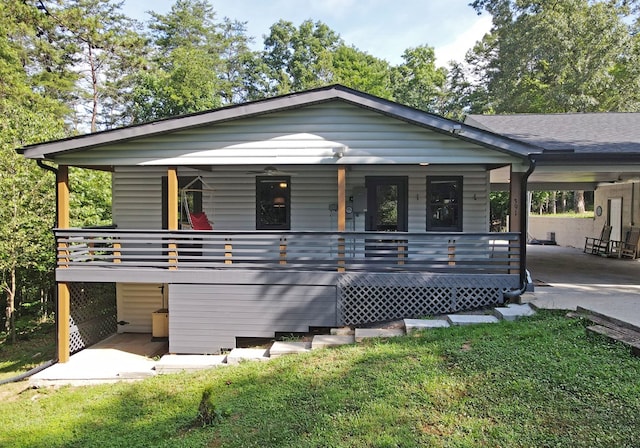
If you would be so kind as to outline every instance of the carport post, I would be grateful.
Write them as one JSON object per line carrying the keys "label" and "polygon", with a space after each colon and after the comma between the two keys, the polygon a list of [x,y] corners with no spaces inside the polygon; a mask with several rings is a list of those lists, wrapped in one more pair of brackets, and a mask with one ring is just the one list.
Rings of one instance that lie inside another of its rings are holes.
{"label": "carport post", "polygon": [[[62,282],[57,282],[57,305],[56,310],[57,332],[57,353],[58,361],[62,363],[68,362],[70,355],[70,295],[69,284]],[[62,229],[68,229],[70,223],[68,166],[64,165],[60,165],[57,170],[56,177],[57,201],[57,228]],[[58,254],[65,253],[66,246],[64,242],[59,244]]]}
{"label": "carport post", "polygon": [[519,255],[520,261],[520,284],[524,291],[527,282],[526,273],[526,254],[527,234],[528,200],[527,193],[528,187],[527,185],[529,176],[533,173],[537,162],[530,155],[529,160],[529,166],[526,172],[514,171],[513,165],[511,165],[510,188],[510,213],[509,232],[520,232],[520,251]]}

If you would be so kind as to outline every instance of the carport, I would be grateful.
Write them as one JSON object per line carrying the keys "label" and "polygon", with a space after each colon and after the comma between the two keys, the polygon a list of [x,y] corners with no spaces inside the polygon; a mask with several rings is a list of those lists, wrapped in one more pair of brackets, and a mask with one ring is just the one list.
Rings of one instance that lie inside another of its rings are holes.
{"label": "carport", "polygon": [[530,303],[539,308],[574,310],[579,307],[632,325],[640,330],[640,260],[628,260],[602,257],[583,253],[580,249],[557,246],[545,246],[527,245],[527,266],[534,283],[534,291],[523,295],[522,300]]}

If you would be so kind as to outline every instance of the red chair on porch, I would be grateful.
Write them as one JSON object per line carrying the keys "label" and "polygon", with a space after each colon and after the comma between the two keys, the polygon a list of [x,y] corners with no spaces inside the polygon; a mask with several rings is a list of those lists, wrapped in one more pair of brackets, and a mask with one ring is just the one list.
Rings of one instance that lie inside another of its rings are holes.
{"label": "red chair on porch", "polygon": [[195,213],[189,213],[189,220],[192,230],[213,230],[212,224],[209,220],[205,212],[199,212]]}

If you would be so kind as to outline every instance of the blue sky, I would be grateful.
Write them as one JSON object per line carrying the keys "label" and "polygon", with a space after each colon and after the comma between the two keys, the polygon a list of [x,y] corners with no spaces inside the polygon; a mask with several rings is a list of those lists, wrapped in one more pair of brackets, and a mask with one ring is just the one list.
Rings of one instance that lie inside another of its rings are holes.
{"label": "blue sky", "polygon": [[[219,18],[226,17],[247,23],[248,35],[255,37],[254,49],[261,49],[264,35],[268,33],[269,27],[280,19],[291,21],[297,26],[306,19],[320,20],[339,33],[346,43],[395,65],[402,62],[401,55],[406,48],[427,44],[435,48],[438,65],[446,65],[451,60],[462,60],[466,51],[489,30],[491,24],[490,17],[486,14],[478,16],[469,5],[471,0],[240,0],[210,1]],[[144,21],[150,18],[144,11],[152,10],[163,14],[169,11],[175,0],[125,0],[124,13],[131,17]]]}

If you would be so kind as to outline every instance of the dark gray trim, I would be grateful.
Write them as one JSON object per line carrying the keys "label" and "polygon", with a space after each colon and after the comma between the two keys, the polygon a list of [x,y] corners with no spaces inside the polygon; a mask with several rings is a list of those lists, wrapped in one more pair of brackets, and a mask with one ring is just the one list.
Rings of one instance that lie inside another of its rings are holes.
{"label": "dark gray trim", "polygon": [[104,282],[137,283],[206,284],[278,284],[315,285],[320,286],[335,285],[341,274],[333,272],[311,271],[301,271],[273,272],[249,270],[224,270],[206,269],[180,270],[128,268],[111,269],[107,268],[92,268],[88,267],[81,269],[56,269],[56,282]]}
{"label": "dark gray trim", "polygon": [[[528,181],[528,191],[540,191],[563,190],[567,191],[570,190],[578,190],[591,191],[595,190],[598,185],[598,182],[544,182]],[[509,191],[509,183],[491,183],[491,192]]]}
{"label": "dark gray trim", "polygon": [[612,164],[621,163],[625,165],[636,163],[640,163],[640,153],[582,153],[551,151],[535,155],[536,162],[538,166],[552,165],[556,165],[560,162],[564,162],[571,165],[592,164]]}
{"label": "dark gray trim", "polygon": [[313,90],[227,107],[215,110],[172,118],[48,142],[26,146],[16,150],[27,158],[38,159],[53,159],[59,154],[112,144],[138,138],[147,137],[244,118],[293,109],[336,100],[341,100],[359,107],[365,108],[388,116],[469,142],[513,155],[524,157],[530,153],[540,152],[535,146],[432,114],[367,94],[339,85],[333,85]]}

